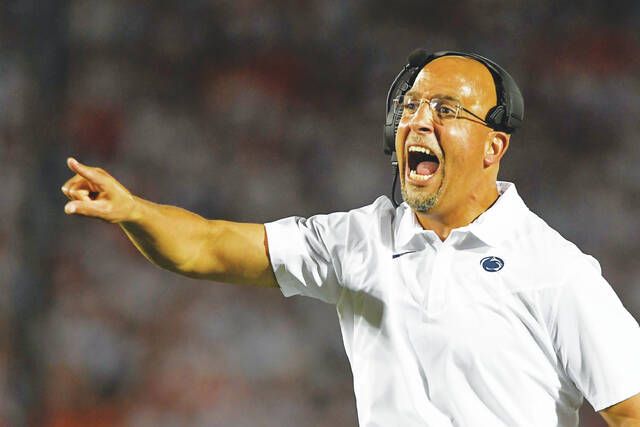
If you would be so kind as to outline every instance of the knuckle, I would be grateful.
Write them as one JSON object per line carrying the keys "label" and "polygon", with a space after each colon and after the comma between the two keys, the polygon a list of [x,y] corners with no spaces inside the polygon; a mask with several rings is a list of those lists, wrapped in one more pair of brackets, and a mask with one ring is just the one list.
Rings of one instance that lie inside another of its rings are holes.
{"label": "knuckle", "polygon": [[107,203],[95,203],[95,210],[99,212],[104,215],[106,215],[110,213],[112,208],[111,209],[111,205]]}
{"label": "knuckle", "polygon": [[84,182],[85,182],[84,178],[80,177],[81,176],[77,176],[75,177],[69,181],[69,187],[71,188],[76,187]]}

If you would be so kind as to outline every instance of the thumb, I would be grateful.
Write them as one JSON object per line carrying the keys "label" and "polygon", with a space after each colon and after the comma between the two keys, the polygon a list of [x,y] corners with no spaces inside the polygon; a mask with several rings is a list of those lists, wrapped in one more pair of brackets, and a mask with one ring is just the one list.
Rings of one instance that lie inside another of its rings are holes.
{"label": "thumb", "polygon": [[69,168],[74,172],[83,177],[89,181],[97,184],[101,184],[105,182],[104,176],[99,173],[96,169],[82,164],[75,159],[70,156],[67,160],[67,164]]}

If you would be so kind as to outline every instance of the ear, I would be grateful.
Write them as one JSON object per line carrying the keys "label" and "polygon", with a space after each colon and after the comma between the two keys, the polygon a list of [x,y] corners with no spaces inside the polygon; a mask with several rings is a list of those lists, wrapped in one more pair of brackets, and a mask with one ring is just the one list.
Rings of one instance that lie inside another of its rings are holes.
{"label": "ear", "polygon": [[507,150],[509,145],[510,135],[503,132],[490,132],[485,142],[484,163],[484,167],[487,168],[494,165],[498,165],[501,159]]}

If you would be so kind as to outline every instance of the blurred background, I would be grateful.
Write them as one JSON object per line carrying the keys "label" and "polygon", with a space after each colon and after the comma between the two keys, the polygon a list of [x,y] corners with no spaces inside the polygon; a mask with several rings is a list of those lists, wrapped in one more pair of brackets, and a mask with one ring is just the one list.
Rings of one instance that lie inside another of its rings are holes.
{"label": "blurred background", "polygon": [[[61,186],[71,175],[64,164],[67,155],[108,170],[135,194],[158,202],[182,206],[209,218],[264,222],[295,214],[304,216],[359,207],[390,191],[392,174],[381,140],[386,90],[413,48],[470,50],[492,58],[511,72],[522,88],[526,107],[524,127],[513,138],[501,172],[502,179],[514,181],[527,204],[585,252],[599,258],[605,276],[637,320],[640,316],[640,167],[640,95],[640,1],[576,2],[505,0],[410,1],[354,0],[194,0],[172,1],[97,0],[1,1],[0,7],[0,426],[353,426],[357,424],[351,374],[343,348],[334,307],[300,297],[287,300],[276,290],[245,288],[183,278],[148,264],[116,226],[64,215]],[[605,425],[585,402],[581,426]]]}

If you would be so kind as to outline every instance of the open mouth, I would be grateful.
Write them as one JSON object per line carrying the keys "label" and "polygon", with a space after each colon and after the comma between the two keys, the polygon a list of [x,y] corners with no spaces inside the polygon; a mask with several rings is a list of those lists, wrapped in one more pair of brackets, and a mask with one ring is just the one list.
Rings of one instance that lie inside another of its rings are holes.
{"label": "open mouth", "polygon": [[440,164],[440,160],[428,148],[420,146],[410,146],[408,149],[407,163],[409,172],[410,179],[426,181],[437,172]]}

